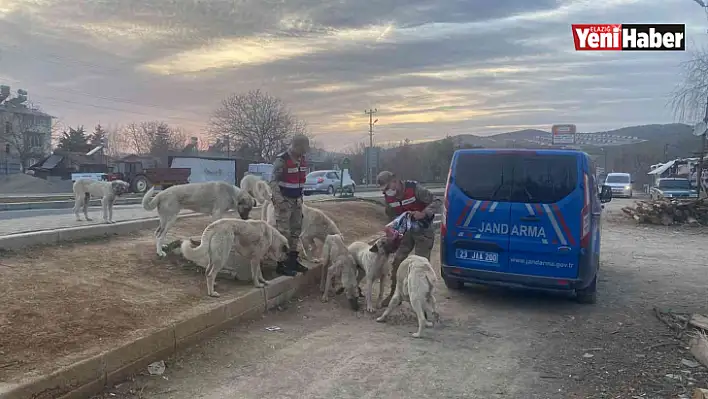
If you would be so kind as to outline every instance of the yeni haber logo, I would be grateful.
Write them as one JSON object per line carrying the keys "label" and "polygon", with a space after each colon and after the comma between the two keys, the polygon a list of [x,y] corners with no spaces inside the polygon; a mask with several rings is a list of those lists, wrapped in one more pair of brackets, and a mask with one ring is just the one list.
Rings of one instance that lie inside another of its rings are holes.
{"label": "yeni haber logo", "polygon": [[572,24],[573,39],[576,51],[685,51],[685,24]]}

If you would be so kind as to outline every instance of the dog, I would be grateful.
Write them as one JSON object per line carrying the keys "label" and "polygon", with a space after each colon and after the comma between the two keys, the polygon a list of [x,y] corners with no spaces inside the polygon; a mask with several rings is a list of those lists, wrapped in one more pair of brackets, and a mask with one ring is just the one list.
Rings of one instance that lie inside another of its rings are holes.
{"label": "dog", "polygon": [[240,183],[240,188],[245,191],[249,193],[259,204],[263,204],[272,197],[272,194],[270,188],[266,182],[262,180],[259,176],[253,175],[245,175],[242,179]]}
{"label": "dog", "polygon": [[246,192],[231,184],[221,181],[212,182],[191,183],[172,186],[160,192],[153,199],[154,187],[147,191],[142,200],[143,207],[147,212],[157,209],[160,220],[160,224],[155,231],[156,243],[156,251],[159,257],[166,256],[163,247],[168,231],[178,219],[178,215],[182,208],[205,214],[210,214],[213,222],[221,218],[229,209],[236,209],[239,215],[243,220],[247,220],[252,209],[257,205],[255,199]]}
{"label": "dog", "polygon": [[372,291],[374,282],[379,279],[379,292],[376,307],[381,307],[385,283],[390,271],[389,255],[393,252],[387,238],[383,237],[376,240],[373,245],[362,242],[356,241],[348,246],[348,251],[353,257],[358,267],[364,270],[364,275],[363,277],[366,281],[366,292],[365,296],[366,300],[366,310],[373,313],[375,310],[372,299]]}
{"label": "dog", "polygon": [[324,239],[323,250],[323,259],[322,272],[320,284],[320,289],[323,293],[322,298],[322,302],[327,302],[329,298],[329,290],[335,277],[339,277],[341,281],[342,289],[345,293],[352,310],[359,310],[358,299],[358,291],[359,283],[364,275],[364,271],[358,267],[356,262],[349,252],[348,248],[345,244],[341,235],[329,235]]}
{"label": "dog", "polygon": [[198,259],[207,256],[208,262],[205,272],[208,296],[215,297],[221,296],[214,290],[214,283],[217,275],[225,265],[234,246],[237,253],[250,261],[253,284],[255,288],[263,288],[269,283],[262,275],[261,263],[265,258],[270,258],[276,261],[284,261],[288,253],[288,246],[287,239],[275,229],[262,220],[245,220],[233,218],[224,218],[211,223],[207,226],[203,232],[200,245],[194,248],[189,238],[183,241],[180,248],[184,257],[188,259]]}
{"label": "dog", "polygon": [[81,221],[79,212],[82,207],[86,221],[92,220],[88,215],[88,207],[92,196],[101,198],[102,216],[104,222],[110,224],[115,223],[113,220],[113,208],[116,198],[130,191],[130,184],[122,180],[104,181],[100,181],[89,179],[77,179],[73,185],[73,191],[75,198],[75,204],[73,210],[77,221]]}
{"label": "dog", "polygon": [[377,318],[377,322],[384,322],[389,315],[402,301],[406,301],[410,303],[418,319],[418,330],[411,335],[415,338],[420,338],[424,327],[432,327],[433,323],[427,318],[436,316],[436,301],[433,293],[437,277],[431,264],[426,258],[414,255],[410,255],[401,263],[397,272],[397,285],[393,296],[387,308],[381,316]]}
{"label": "dog", "polygon": [[[303,254],[305,258],[317,262],[317,253],[322,254],[322,251],[317,251],[317,240],[323,243],[328,235],[341,235],[341,232],[335,223],[321,210],[302,204],[302,231],[300,235],[300,242],[303,249]],[[266,200],[261,210],[261,219],[267,221],[271,226],[276,226],[275,210],[271,200]]]}

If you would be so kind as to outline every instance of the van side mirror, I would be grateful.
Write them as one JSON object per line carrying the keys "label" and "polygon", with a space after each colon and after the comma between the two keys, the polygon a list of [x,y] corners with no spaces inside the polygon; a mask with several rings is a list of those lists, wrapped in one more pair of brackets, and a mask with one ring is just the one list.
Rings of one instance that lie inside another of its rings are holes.
{"label": "van side mirror", "polygon": [[600,199],[601,203],[606,203],[611,201],[612,199],[612,191],[610,186],[606,185],[602,185],[602,187],[600,195]]}
{"label": "van side mirror", "polygon": [[630,184],[631,182],[631,184],[635,184],[636,180],[631,180]]}

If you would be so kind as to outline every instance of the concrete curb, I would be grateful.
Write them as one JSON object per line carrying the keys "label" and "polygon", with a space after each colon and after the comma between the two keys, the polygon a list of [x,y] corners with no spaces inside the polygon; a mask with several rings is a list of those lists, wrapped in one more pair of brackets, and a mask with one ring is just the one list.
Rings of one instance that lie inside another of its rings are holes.
{"label": "concrete curb", "polygon": [[283,304],[305,288],[314,286],[320,274],[320,265],[308,264],[310,270],[307,274],[294,277],[280,276],[270,282],[265,288],[259,289],[254,288],[240,296],[229,300],[205,312],[190,316],[164,328],[87,359],[75,363],[48,375],[12,384],[0,385],[0,399],[80,399],[99,393],[106,387],[114,384],[141,370],[154,361],[162,360],[179,351],[238,322],[257,317],[267,310]]}
{"label": "concrete curb", "polygon": [[[64,209],[73,208],[74,204],[73,198],[68,200],[48,201],[20,202],[14,203],[0,203],[0,211],[32,210],[33,209]],[[122,199],[120,198],[116,200],[115,205],[125,205],[140,204],[142,200],[141,198],[130,198]],[[90,206],[101,206],[101,200],[90,200]]]}
{"label": "concrete curb", "polygon": [[[28,247],[42,245],[53,245],[62,242],[101,237],[106,237],[129,234],[135,232],[145,229],[156,228],[159,224],[159,217],[118,222],[114,224],[98,224],[86,226],[69,227],[51,230],[45,230],[12,234],[4,236],[0,236],[0,251],[5,250],[17,250]],[[190,218],[204,215],[196,213],[192,214],[180,215],[179,219],[186,218]]]}

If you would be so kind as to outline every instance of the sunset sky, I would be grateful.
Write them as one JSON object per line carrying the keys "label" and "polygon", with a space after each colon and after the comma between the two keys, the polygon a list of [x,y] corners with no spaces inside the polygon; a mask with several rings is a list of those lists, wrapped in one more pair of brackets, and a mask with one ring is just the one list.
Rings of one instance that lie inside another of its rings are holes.
{"label": "sunset sky", "polygon": [[[666,101],[679,79],[679,64],[690,56],[690,50],[707,43],[708,17],[692,0],[439,0],[324,1],[318,0],[92,0],[0,0],[0,83],[28,90],[32,101],[67,125],[84,124],[90,131],[96,123],[116,125],[155,119],[178,125],[197,135],[205,129],[210,114],[228,94],[260,88],[285,100],[299,117],[305,120],[316,140],[331,149],[342,149],[367,138],[368,119],[363,110],[378,107],[375,141],[424,140],[465,133],[485,135],[527,128],[549,129],[553,123],[576,123],[580,131],[599,131],[630,125],[674,122]],[[575,52],[570,27],[571,23],[686,23],[689,52]]]}

